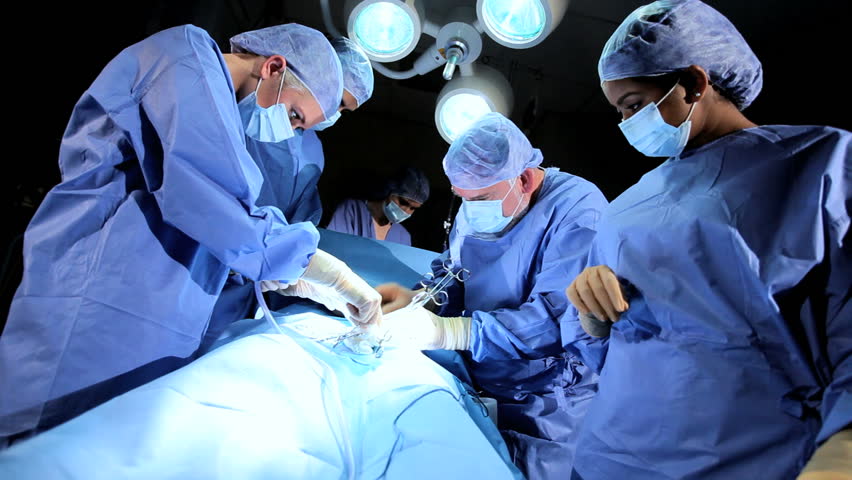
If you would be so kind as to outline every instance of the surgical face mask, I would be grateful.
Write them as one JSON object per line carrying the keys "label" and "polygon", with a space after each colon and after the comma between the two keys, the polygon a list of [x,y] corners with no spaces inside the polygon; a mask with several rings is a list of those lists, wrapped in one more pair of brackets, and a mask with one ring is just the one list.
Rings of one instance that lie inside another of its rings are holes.
{"label": "surgical face mask", "polygon": [[[278,143],[293,137],[295,133],[290,121],[290,117],[287,106],[281,102],[265,108],[257,104],[257,92],[263,79],[259,79],[256,90],[238,103],[245,129],[246,135],[260,142]],[[277,101],[279,101],[284,82],[284,73],[282,72]]]}
{"label": "surgical face mask", "polygon": [[317,124],[313,128],[312,126],[313,130],[320,131],[324,130],[330,127],[335,124],[337,120],[341,117],[340,111],[336,111],[332,116],[325,120]]}
{"label": "surgical face mask", "polygon": [[461,210],[465,220],[475,233],[497,233],[502,231],[511,222],[521,205],[522,195],[518,197],[518,204],[510,216],[503,216],[503,203],[513,190],[517,182],[515,178],[512,183],[510,189],[501,200],[486,200],[472,201],[462,200]]}
{"label": "surgical face mask", "polygon": [[657,103],[651,102],[631,117],[621,122],[619,126],[629,143],[641,153],[650,157],[670,157],[679,155],[683,150],[689,139],[691,124],[690,120],[695,104],[693,102],[686,119],[679,127],[674,127],[665,121],[659,111],[657,105],[662,103],[676,88],[677,84]]}
{"label": "surgical face mask", "polygon": [[384,204],[383,209],[384,213],[390,222],[395,223],[400,223],[409,218],[412,214],[406,213],[395,201],[389,200]]}

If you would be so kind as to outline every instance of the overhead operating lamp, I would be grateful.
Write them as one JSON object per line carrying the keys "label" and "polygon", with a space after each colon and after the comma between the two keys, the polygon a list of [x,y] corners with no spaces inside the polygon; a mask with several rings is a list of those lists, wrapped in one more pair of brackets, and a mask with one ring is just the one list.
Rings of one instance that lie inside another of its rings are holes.
{"label": "overhead operating lamp", "polygon": [[406,56],[415,48],[422,31],[421,18],[424,18],[422,1],[381,0],[347,1],[346,8],[347,30],[349,38],[360,45],[371,59],[380,62],[389,62],[398,60]]}
{"label": "overhead operating lamp", "polygon": [[[392,79],[406,79],[425,74],[443,65],[443,78],[448,82],[439,94],[435,112],[435,123],[442,137],[449,143],[468,126],[485,113],[497,111],[509,117],[513,103],[513,96],[508,81],[496,70],[476,63],[483,49],[482,32],[487,33],[489,37],[505,47],[516,49],[530,48],[542,42],[559,24],[567,8],[568,0],[468,0],[469,5],[455,7],[445,12],[430,12],[427,19],[427,0],[347,0],[344,9],[347,36],[361,46],[371,60],[376,71]],[[403,59],[414,50],[423,33],[436,39],[415,61],[411,69],[404,71],[393,70],[382,64]],[[329,0],[320,0],[326,29],[335,36],[340,36],[331,19]]]}
{"label": "overhead operating lamp", "polygon": [[530,48],[542,42],[558,25],[561,21],[568,4],[568,0],[477,0],[476,13],[480,25],[487,35],[500,44],[509,48],[520,49]]}
{"label": "overhead operating lamp", "polygon": [[503,75],[493,68],[479,64],[474,64],[468,69],[462,70],[461,74],[447,83],[439,93],[435,113],[435,124],[440,134],[445,141],[451,143],[465,130],[483,115],[492,112],[498,112],[508,117],[510,115],[513,103],[513,94],[510,85]]}
{"label": "overhead operating lamp", "polygon": [[[424,74],[446,64],[443,75],[446,80],[451,80],[457,67],[475,62],[482,50],[482,32],[504,46],[515,49],[529,48],[539,44],[558,26],[567,8],[569,0],[469,0],[469,6],[457,6],[446,12],[430,12],[427,19],[427,0],[346,0],[344,10],[347,36],[361,46],[373,62],[375,70],[389,78],[405,79]],[[401,60],[414,50],[422,34],[435,38],[435,43],[425,50],[414,62],[413,68],[406,71],[392,70],[381,64]],[[320,0],[325,26],[330,33],[340,36],[331,19],[329,0]]]}

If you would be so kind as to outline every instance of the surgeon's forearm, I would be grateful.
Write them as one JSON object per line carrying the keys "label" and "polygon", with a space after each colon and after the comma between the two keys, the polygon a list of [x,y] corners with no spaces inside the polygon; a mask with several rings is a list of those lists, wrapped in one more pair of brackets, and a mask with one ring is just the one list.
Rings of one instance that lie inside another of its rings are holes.
{"label": "surgeon's forearm", "polygon": [[835,434],[826,441],[814,454],[800,475],[796,480],[852,480],[852,429],[846,429]]}

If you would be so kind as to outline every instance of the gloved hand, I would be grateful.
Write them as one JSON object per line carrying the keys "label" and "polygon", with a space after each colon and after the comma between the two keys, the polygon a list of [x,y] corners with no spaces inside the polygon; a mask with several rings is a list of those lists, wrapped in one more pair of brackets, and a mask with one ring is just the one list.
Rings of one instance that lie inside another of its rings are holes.
{"label": "gloved hand", "polygon": [[333,292],[333,296],[341,299],[346,306],[344,313],[349,320],[362,324],[372,324],[381,321],[381,295],[348,267],[345,263],[324,251],[318,249],[311,259],[309,264],[299,281],[308,282],[313,287],[324,287]]}
{"label": "gloved hand", "polygon": [[614,272],[608,267],[603,265],[586,268],[571,284],[566,290],[566,294],[573,305],[579,311],[581,324],[586,332],[593,336],[605,336],[608,332],[609,325],[605,322],[616,322],[620,314],[629,308],[629,304],[625,301],[621,286]]}
{"label": "gloved hand", "polygon": [[264,280],[259,283],[261,283],[261,292],[274,291],[280,291],[286,289],[291,285],[279,281],[271,280]]}
{"label": "gloved hand", "polygon": [[414,297],[420,290],[416,291],[406,288],[396,283],[388,283],[377,286],[376,289],[382,297],[382,310],[383,314],[387,314],[408,306]]}
{"label": "gloved hand", "polygon": [[440,317],[422,307],[400,310],[384,316],[381,325],[392,344],[411,346],[423,350],[442,349],[451,350],[465,350],[470,348],[471,317]]}
{"label": "gloved hand", "polygon": [[[321,304],[329,310],[333,311],[348,312],[346,303],[332,288],[312,284],[303,280],[299,280],[293,285],[282,284],[276,281],[268,282],[264,280],[261,284],[261,291],[273,291],[284,296],[292,296],[310,299]],[[268,288],[276,286],[280,288]],[[266,286],[263,282],[267,282]]]}

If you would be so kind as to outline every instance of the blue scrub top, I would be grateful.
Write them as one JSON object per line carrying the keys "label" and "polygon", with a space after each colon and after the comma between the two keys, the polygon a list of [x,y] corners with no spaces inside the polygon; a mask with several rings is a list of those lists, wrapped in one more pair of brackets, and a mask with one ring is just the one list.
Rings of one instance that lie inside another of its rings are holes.
{"label": "blue scrub top", "polygon": [[[372,217],[369,211],[366,201],[357,199],[347,199],[340,204],[335,211],[327,228],[330,230],[376,239],[376,235]],[[387,233],[388,234],[384,240],[411,246],[411,238],[409,233],[400,223],[393,223]]]}
{"label": "blue scrub top", "polygon": [[247,149],[263,175],[263,181],[256,205],[267,206],[274,206],[280,209],[289,223],[310,222],[317,226],[323,214],[317,185],[324,168],[324,157],[321,143],[315,131],[311,130],[297,130],[296,135],[292,138],[280,143],[261,142],[246,136]]}
{"label": "blue scrub top", "polygon": [[[560,322],[578,323],[575,312],[566,298],[565,290],[586,264],[588,251],[607,200],[595,185],[579,177],[550,168],[546,170],[537,198],[522,219],[499,239],[485,239],[475,236],[461,214],[457,215],[450,239],[450,250],[433,263],[433,274],[442,274],[441,263],[449,256],[460,266],[470,271],[470,277],[464,284],[453,284],[448,290],[449,301],[439,313],[444,316],[472,316],[470,350],[462,354],[475,387],[499,402],[499,424],[516,463],[529,478],[562,478],[571,468],[576,437],[585,412],[597,390],[597,376],[581,355],[563,351]],[[603,343],[578,330],[570,343],[583,345]]]}
{"label": "blue scrub top", "polygon": [[852,172],[850,133],[830,127],[766,126],[738,131],[665,162],[612,202],[600,223],[590,255],[589,265],[607,265],[639,291],[629,300],[630,308],[613,327],[599,385],[600,391],[587,416],[577,448],[574,479],[696,479],[795,478],[819,443],[852,422],[852,310],[849,300],[852,271],[849,237]]}

